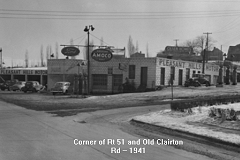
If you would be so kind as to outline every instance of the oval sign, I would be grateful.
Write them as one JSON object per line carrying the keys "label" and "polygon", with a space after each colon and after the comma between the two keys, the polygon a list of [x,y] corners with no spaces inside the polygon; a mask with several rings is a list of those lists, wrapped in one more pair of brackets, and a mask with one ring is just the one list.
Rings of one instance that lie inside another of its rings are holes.
{"label": "oval sign", "polygon": [[113,56],[111,51],[107,49],[97,49],[93,51],[91,55],[92,58],[97,61],[101,62],[105,62],[111,60]]}
{"label": "oval sign", "polygon": [[63,55],[68,56],[75,56],[79,54],[80,52],[80,50],[78,48],[71,46],[67,47],[64,47],[61,51]]}

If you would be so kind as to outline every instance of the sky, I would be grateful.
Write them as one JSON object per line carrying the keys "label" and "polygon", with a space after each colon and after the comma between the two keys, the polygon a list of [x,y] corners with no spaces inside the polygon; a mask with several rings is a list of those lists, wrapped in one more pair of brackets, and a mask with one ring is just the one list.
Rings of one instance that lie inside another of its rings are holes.
{"label": "sky", "polygon": [[[53,55],[56,53],[56,44],[58,47],[59,58],[65,58],[61,53],[62,45],[69,45],[72,38],[75,45],[84,45],[87,38],[87,33],[83,31],[86,26],[93,25],[95,29],[90,32],[90,41],[93,41],[95,45],[100,45],[100,40],[103,39],[105,45],[117,48],[127,48],[129,37],[130,35],[134,44],[138,44],[139,51],[146,53],[148,45],[148,51],[150,56],[156,56],[157,52],[164,50],[166,46],[176,46],[176,39],[179,46],[188,40],[191,40],[208,32],[210,37],[215,40],[214,46],[227,53],[229,46],[234,46],[240,43],[240,35],[239,31],[240,17],[240,13],[239,8],[240,4],[240,0],[67,0],[0,0],[0,47],[2,51],[3,60],[6,66],[24,65],[25,55],[28,52],[30,63],[39,63],[41,46],[43,46],[44,60],[46,57],[46,50],[47,46],[51,46]],[[83,52],[84,48],[80,47],[80,55],[76,58],[83,58]]]}

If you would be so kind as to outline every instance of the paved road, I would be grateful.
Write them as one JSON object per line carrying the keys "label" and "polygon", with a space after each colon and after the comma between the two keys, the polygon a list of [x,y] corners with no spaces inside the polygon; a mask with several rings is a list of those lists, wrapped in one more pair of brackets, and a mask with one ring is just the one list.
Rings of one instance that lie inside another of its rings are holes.
{"label": "paved road", "polygon": [[[176,149],[170,146],[155,145],[137,145],[133,146],[126,144],[127,140],[136,141],[140,139],[141,143],[144,139],[121,130],[121,123],[131,117],[139,113],[145,113],[150,110],[153,111],[160,108],[159,106],[118,109],[88,113],[81,113],[75,116],[67,117],[54,117],[54,115],[36,111],[29,110],[10,104],[0,101],[0,160],[77,160],[148,160],[197,160],[208,160],[209,158],[204,156]],[[74,145],[74,139],[82,140],[96,141],[96,145]],[[130,153],[130,148],[132,147],[145,148],[145,153]],[[99,145],[98,143],[104,139],[107,141],[109,139],[115,140],[115,145]],[[111,147],[121,148],[121,153],[111,153]],[[125,145],[117,145],[117,139],[124,139]]]}

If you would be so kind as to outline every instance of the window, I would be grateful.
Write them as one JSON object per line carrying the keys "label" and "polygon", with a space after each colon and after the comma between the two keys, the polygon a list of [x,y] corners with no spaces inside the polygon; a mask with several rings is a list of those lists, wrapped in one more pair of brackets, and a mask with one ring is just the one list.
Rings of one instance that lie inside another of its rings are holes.
{"label": "window", "polygon": [[135,79],[135,65],[129,65],[129,79]]}
{"label": "window", "polygon": [[123,75],[113,75],[113,86],[117,86],[122,85],[123,81]]}
{"label": "window", "polygon": [[93,85],[103,86],[107,86],[107,75],[103,74],[96,74],[92,75],[93,77]]}

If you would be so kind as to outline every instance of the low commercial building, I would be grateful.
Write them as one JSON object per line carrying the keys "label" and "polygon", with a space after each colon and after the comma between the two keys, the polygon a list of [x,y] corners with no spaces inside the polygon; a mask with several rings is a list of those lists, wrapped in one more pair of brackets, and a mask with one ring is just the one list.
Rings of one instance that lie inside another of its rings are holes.
{"label": "low commercial building", "polygon": [[[75,59],[52,59],[48,60],[48,86],[53,86],[55,82],[62,81],[67,81],[72,84],[76,84],[75,77],[79,75],[82,79],[82,83],[81,87],[83,92],[87,92],[88,87],[86,87],[88,82],[89,82],[89,93],[117,93],[122,91],[121,88],[122,84],[127,81],[135,86],[136,89],[146,88],[149,89],[154,89],[161,85],[169,85],[170,81],[171,74],[173,74],[174,82],[173,80],[173,85],[184,85],[185,81],[196,74],[200,74],[202,71],[202,63],[187,61],[170,59],[158,57],[153,57],[147,58],[139,56],[127,58],[123,56],[117,55],[108,55],[112,53],[105,52],[102,48],[99,52],[93,52],[90,57],[89,71],[90,75],[88,76],[88,65],[86,61]],[[219,73],[219,67],[218,65],[206,63],[205,66],[205,74],[210,82],[212,84],[216,84]],[[87,80],[88,77],[89,77],[89,81]],[[83,79],[84,76],[85,82]]]}
{"label": "low commercial building", "polygon": [[18,79],[20,81],[37,81],[43,85],[46,85],[47,83],[47,67],[37,67],[33,68],[2,68],[0,73],[1,79],[0,81],[2,82],[8,80]]}
{"label": "low commercial building", "polygon": [[[137,57],[127,58],[121,58],[119,59],[114,57],[111,60],[106,62],[99,62],[92,59],[90,60],[91,64],[90,66],[91,76],[91,86],[90,88],[92,92],[101,92],[114,93],[119,92],[119,85],[123,84],[126,79],[131,83],[135,85],[136,88],[143,86],[150,89],[153,89],[161,85],[169,85],[170,81],[171,74],[173,74],[174,82],[173,80],[173,85],[184,85],[185,81],[196,74],[200,74],[202,71],[202,63],[178,60],[163,58],[156,57],[148,58]],[[205,64],[205,74],[211,84],[216,84],[219,73],[219,66],[211,64]]]}

